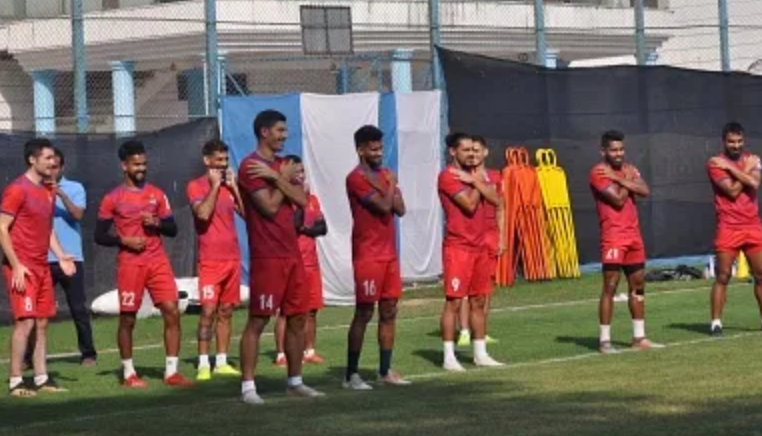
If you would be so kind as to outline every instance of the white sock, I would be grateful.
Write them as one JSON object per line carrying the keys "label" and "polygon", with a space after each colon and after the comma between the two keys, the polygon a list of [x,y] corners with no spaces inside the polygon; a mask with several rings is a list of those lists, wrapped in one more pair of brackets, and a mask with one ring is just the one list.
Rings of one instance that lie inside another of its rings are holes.
{"label": "white sock", "polygon": [[461,329],[460,334],[462,336],[469,336],[470,333],[468,329]]}
{"label": "white sock", "polygon": [[301,376],[297,376],[295,377],[288,377],[287,382],[287,386],[292,388],[300,385],[304,383]]}
{"label": "white sock", "polygon": [[23,382],[23,377],[11,377],[9,381],[9,389],[12,389]]}
{"label": "white sock", "polygon": [[713,319],[711,323],[711,328],[719,327],[722,328],[722,324],[720,319]]}
{"label": "white sock", "polygon": [[127,360],[122,360],[123,371],[124,377],[125,380],[132,376],[136,374],[132,359],[125,359]]}
{"label": "white sock", "polygon": [[474,355],[475,359],[483,359],[489,357],[487,353],[486,344],[486,339],[480,339],[478,340],[474,340],[473,343],[474,351]]}
{"label": "white sock", "polygon": [[304,356],[308,357],[312,357],[315,353],[315,349],[313,348],[312,348],[305,350],[304,355]]}
{"label": "white sock", "polygon": [[640,320],[635,319],[634,321],[633,319],[633,334],[634,338],[639,339],[644,338],[645,336],[645,324],[644,320],[640,319]]}
{"label": "white sock", "polygon": [[454,342],[452,341],[445,341],[443,342],[444,352],[444,358],[445,362],[450,361],[455,361],[456,359],[455,353],[454,350]]}
{"label": "white sock", "polygon": [[223,353],[221,353],[216,355],[215,364],[217,368],[228,365],[227,364],[227,355]]}
{"label": "white sock", "polygon": [[43,374],[39,375],[35,375],[34,378],[34,382],[36,386],[39,386],[45,383],[48,379],[48,375],[46,374]]}
{"label": "white sock", "polygon": [[177,370],[179,358],[175,356],[176,357],[166,357],[166,361],[165,378],[168,378],[172,376],[177,373]]}
{"label": "white sock", "polygon": [[285,353],[281,352],[279,353],[277,353],[276,360],[279,360],[285,358]]}
{"label": "white sock", "polygon": [[210,367],[209,355],[199,355],[199,368],[205,367],[208,368]]}
{"label": "white sock", "polygon": [[252,391],[256,392],[256,389],[255,382],[252,380],[248,381],[243,381],[242,384],[242,394],[244,394],[250,391]]}
{"label": "white sock", "polygon": [[600,331],[599,335],[601,343],[606,342],[610,342],[611,340],[611,335],[610,337],[611,330],[611,326],[609,325],[599,325]]}

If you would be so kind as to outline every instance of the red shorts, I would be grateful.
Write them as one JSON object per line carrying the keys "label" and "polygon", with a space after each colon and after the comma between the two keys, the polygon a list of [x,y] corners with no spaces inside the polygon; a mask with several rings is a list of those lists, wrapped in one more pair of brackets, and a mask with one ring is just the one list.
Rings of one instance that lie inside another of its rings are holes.
{"label": "red shorts", "polygon": [[240,303],[241,265],[240,260],[234,261],[201,261],[198,265],[198,271],[199,277],[198,282],[199,294],[199,298],[201,305],[209,305],[216,306],[222,304],[227,304],[236,305]]}
{"label": "red shorts", "polygon": [[646,258],[645,247],[641,238],[624,239],[614,242],[603,242],[601,245],[601,254],[602,264],[607,265],[634,265],[645,264]]}
{"label": "red shorts", "polygon": [[322,275],[319,267],[315,266],[305,267],[306,282],[310,292],[309,307],[311,311],[319,310],[324,307],[323,291],[322,282]]}
{"label": "red shorts", "polygon": [[762,251],[762,226],[750,226],[746,228],[730,228],[722,226],[718,226],[714,243],[716,252],[725,252],[737,255],[740,250],[747,254],[754,254]]}
{"label": "red shorts", "polygon": [[475,251],[469,251],[458,247],[447,246],[443,248],[444,282],[446,298],[461,298],[480,295],[490,295],[493,289],[491,279],[495,269],[495,264],[489,261],[489,256],[485,250]]}
{"label": "red shorts", "polygon": [[144,294],[147,289],[154,306],[167,302],[178,302],[179,294],[172,267],[167,259],[162,259],[149,264],[121,264],[117,266],[117,283],[120,307],[120,312],[131,313],[137,312],[141,307]]}
{"label": "red shorts", "polygon": [[353,271],[355,286],[355,295],[357,304],[374,304],[381,300],[399,300],[402,295],[402,282],[399,261],[396,259],[389,261],[360,260],[353,262]]}
{"label": "red shorts", "polygon": [[12,289],[12,268],[4,263],[2,268],[14,320],[26,318],[53,318],[57,311],[54,288],[50,268],[48,264],[36,266],[29,265],[25,265],[31,274],[26,277],[23,294]]}
{"label": "red shorts", "polygon": [[310,292],[307,281],[306,273],[300,258],[273,258],[271,259],[252,259],[250,267],[250,298],[249,309],[251,314],[263,316],[273,316],[280,311],[284,316],[310,313]]}

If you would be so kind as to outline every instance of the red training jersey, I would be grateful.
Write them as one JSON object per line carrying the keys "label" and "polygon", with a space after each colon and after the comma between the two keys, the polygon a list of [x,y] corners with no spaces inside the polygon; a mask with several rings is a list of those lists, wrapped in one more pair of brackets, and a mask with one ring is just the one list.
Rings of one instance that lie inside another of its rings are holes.
{"label": "red training jersey", "polygon": [[266,218],[259,213],[249,194],[262,189],[266,189],[271,192],[278,188],[264,179],[255,177],[247,173],[246,168],[251,161],[258,161],[266,164],[278,172],[284,160],[278,157],[271,161],[264,158],[254,151],[241,162],[238,173],[238,182],[244,195],[245,217],[250,255],[250,259],[299,258],[298,237],[294,222],[294,212],[293,205],[288,199],[284,199],[273,218]]}
{"label": "red training jersey", "polygon": [[[491,203],[485,200],[483,200],[487,232],[491,232],[497,234],[499,230],[497,220],[497,213],[498,207]],[[489,186],[494,186],[499,197],[502,198],[503,194],[502,181],[502,176],[500,172],[495,170],[487,169],[486,171],[487,175],[486,182]]]}
{"label": "red training jersey", "polygon": [[[609,242],[617,242],[623,239],[641,238],[637,208],[634,195],[631,193],[620,210],[616,209],[604,200],[602,192],[609,188],[614,182],[609,179],[598,174],[597,170],[607,164],[599,163],[591,169],[589,177],[590,188],[596,203],[596,208],[598,215],[602,243]],[[627,163],[627,167],[632,169],[637,179],[641,176],[638,170]],[[620,177],[624,177],[623,169],[613,171]]]}
{"label": "red training jersey", "polygon": [[[319,268],[319,261],[317,251],[316,239],[309,236],[300,234],[298,238],[299,249],[301,254],[304,266],[314,268]],[[304,211],[304,220],[303,225],[310,228],[316,220],[324,219],[317,197],[308,193],[308,204]]]}
{"label": "red training jersey", "polygon": [[367,172],[360,166],[358,166],[346,176],[346,189],[353,219],[352,242],[353,261],[392,261],[397,259],[396,242],[396,235],[393,212],[381,213],[371,210],[366,203],[374,195],[385,195],[374,188],[368,178],[373,177],[379,187],[386,192],[390,186],[389,178],[391,171],[385,168],[373,171]]}
{"label": "red training jersey", "polygon": [[[228,186],[223,184],[219,189],[213,212],[206,222],[194,217],[195,228],[198,236],[198,253],[199,261],[237,261],[241,259],[235,223],[236,203],[234,194]],[[205,175],[189,182],[186,189],[186,193],[191,205],[202,202],[208,195],[212,188],[209,178]]]}
{"label": "red training jersey", "polygon": [[482,201],[478,204],[476,209],[471,215],[467,215],[454,201],[454,197],[461,192],[469,192],[474,188],[464,183],[454,174],[449,171],[454,166],[448,166],[438,175],[438,195],[444,211],[446,224],[445,229],[444,245],[471,251],[478,251],[483,249],[484,237],[487,227],[485,216],[485,208]]}
{"label": "red training jersey", "polygon": [[165,219],[172,216],[172,211],[167,197],[162,190],[152,184],[146,183],[140,188],[131,188],[121,184],[106,195],[103,199],[99,208],[98,219],[113,220],[117,235],[122,238],[129,237],[145,237],[145,249],[141,252],[136,252],[120,246],[117,258],[118,264],[131,264],[144,265],[156,262],[159,259],[166,257],[161,236],[157,229],[143,227],[143,214],[147,213],[153,215],[159,219]]}
{"label": "red training jersey", "polygon": [[14,251],[19,261],[26,266],[35,265],[48,265],[48,253],[53,222],[54,210],[54,193],[44,184],[36,184],[23,175],[16,179],[4,190],[0,207],[0,212],[15,217],[9,231]]}
{"label": "red training jersey", "polygon": [[[707,167],[708,174],[711,181],[714,193],[714,203],[718,227],[719,226],[736,228],[741,227],[754,227],[760,225],[760,221],[757,194],[756,190],[750,187],[744,186],[744,188],[736,199],[732,199],[725,195],[716,183],[724,179],[732,177],[729,172],[712,166],[708,162]],[[723,154],[717,156],[742,169],[744,168],[746,160],[752,156],[748,153],[744,153],[737,161],[733,161]]]}

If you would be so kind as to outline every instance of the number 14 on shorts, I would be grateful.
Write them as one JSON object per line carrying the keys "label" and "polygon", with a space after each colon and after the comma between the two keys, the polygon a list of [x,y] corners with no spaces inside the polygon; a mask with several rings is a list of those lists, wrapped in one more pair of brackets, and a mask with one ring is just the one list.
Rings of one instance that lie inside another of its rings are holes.
{"label": "number 14 on shorts", "polygon": [[273,308],[273,296],[272,294],[268,295],[262,294],[263,295],[259,295],[259,298],[260,310],[272,310]]}

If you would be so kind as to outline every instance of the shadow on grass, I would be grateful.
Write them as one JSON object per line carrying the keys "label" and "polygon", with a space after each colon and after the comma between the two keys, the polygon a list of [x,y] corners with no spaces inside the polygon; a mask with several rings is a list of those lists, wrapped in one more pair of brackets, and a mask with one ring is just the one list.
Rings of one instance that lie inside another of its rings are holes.
{"label": "shadow on grass", "polygon": [[163,436],[167,434],[253,434],[293,435],[370,436],[418,436],[430,434],[445,436],[560,435],[678,435],[757,434],[762,412],[762,397],[727,398],[718,403],[698,398],[674,404],[655,396],[629,394],[618,389],[569,392],[540,392],[519,382],[491,377],[487,380],[466,376],[416,381],[412,386],[391,388],[375,385],[372,392],[343,391],[336,385],[333,368],[326,376],[315,380],[315,387],[324,390],[328,396],[317,400],[285,398],[282,379],[265,378],[257,380],[258,390],[267,403],[261,406],[250,406],[240,403],[237,384],[210,383],[187,389],[154,391],[113,397],[48,401],[36,399],[21,399],[3,402],[4,417],[0,425],[0,433],[18,436],[54,433],[59,436],[105,436],[131,434],[146,436]]}
{"label": "shadow on grass", "polygon": [[[677,330],[682,330],[694,333],[697,333],[705,335],[709,338],[710,328],[710,324],[706,322],[702,323],[673,323],[668,325],[667,328]],[[752,332],[759,331],[759,329],[746,327],[727,326],[723,326],[723,332]]]}

